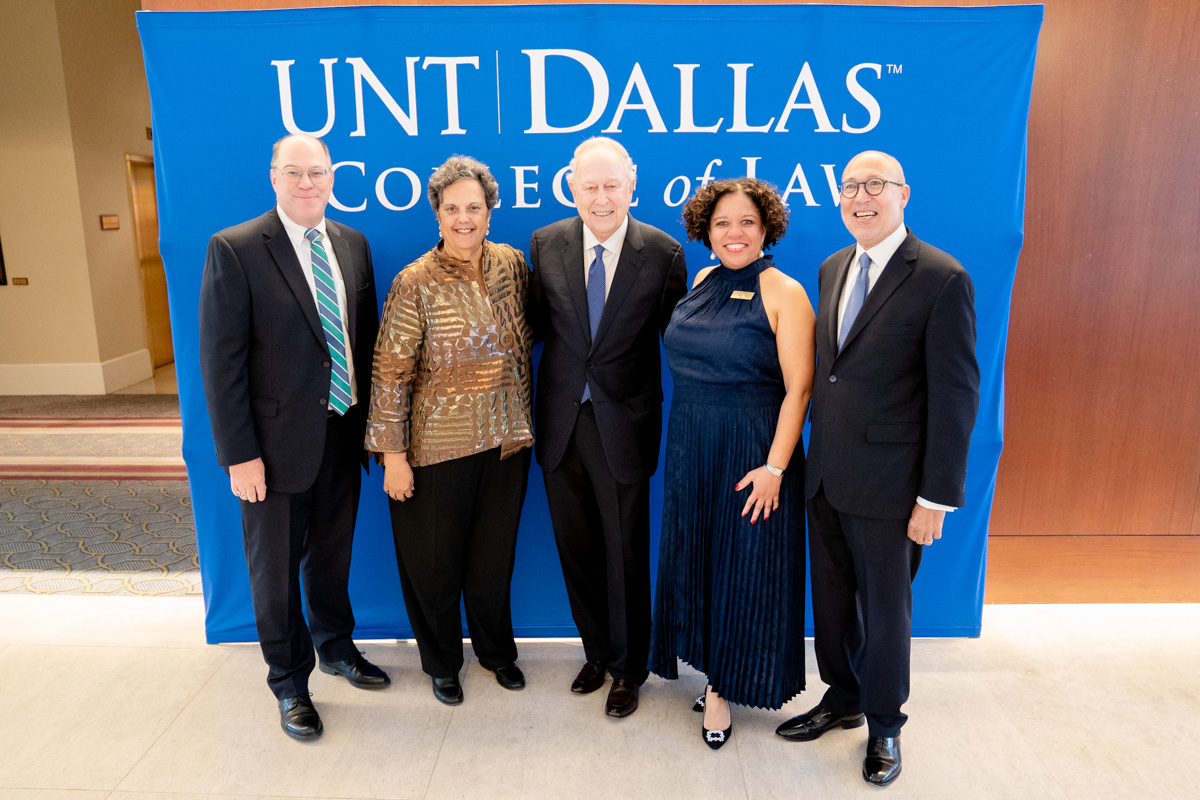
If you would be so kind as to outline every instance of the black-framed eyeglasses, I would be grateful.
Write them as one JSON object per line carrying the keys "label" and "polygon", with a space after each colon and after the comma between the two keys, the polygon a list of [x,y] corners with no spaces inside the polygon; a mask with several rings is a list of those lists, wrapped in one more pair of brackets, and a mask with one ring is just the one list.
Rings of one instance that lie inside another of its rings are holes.
{"label": "black-framed eyeglasses", "polygon": [[286,167],[275,168],[289,183],[299,183],[306,173],[313,184],[323,184],[329,180],[330,170],[322,167],[315,167],[305,170],[292,166],[284,166]]}
{"label": "black-framed eyeglasses", "polygon": [[858,193],[860,185],[865,187],[867,194],[871,196],[877,196],[881,194],[885,187],[889,183],[902,187],[904,183],[882,179],[870,179],[864,182],[860,182],[851,180],[842,183],[839,189],[842,196],[848,199],[854,198]]}

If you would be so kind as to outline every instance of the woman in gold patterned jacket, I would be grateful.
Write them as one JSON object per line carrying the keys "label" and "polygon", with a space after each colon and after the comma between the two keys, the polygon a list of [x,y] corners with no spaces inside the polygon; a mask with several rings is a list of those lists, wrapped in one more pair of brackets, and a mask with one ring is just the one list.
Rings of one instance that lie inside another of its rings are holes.
{"label": "woman in gold patterned jacket", "polygon": [[524,688],[511,623],[510,590],[518,525],[526,489],[531,447],[531,332],[523,314],[530,273],[521,251],[485,239],[499,189],[487,166],[469,157],[451,156],[429,179],[428,196],[438,222],[442,241],[396,275],[385,304],[375,352],[366,448],[381,455],[403,595],[425,672],[431,676],[435,698],[450,705],[463,702],[458,673],[464,663],[459,599],[463,599],[475,656],[506,690]]}

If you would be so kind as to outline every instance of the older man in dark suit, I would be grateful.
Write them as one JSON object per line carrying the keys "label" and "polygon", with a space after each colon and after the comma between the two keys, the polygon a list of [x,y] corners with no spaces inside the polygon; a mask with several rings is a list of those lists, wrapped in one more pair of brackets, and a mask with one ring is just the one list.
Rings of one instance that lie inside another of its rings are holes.
{"label": "older man in dark suit", "polygon": [[[274,147],[270,173],[277,204],[263,216],[217,233],[210,240],[200,296],[200,363],[218,463],[228,470],[232,493],[239,499],[256,626],[268,673],[268,684],[278,701],[283,731],[298,741],[320,736],[323,725],[308,695],[308,679],[314,665],[314,644],[324,672],[344,676],[355,687],[374,690],[390,683],[388,675],[361,656],[352,639],[354,620],[347,590],[352,544],[365,453],[363,445],[373,346],[379,322],[369,247],[362,233],[324,218],[333,183],[330,155],[322,141],[302,134],[282,138]],[[302,612],[300,576],[304,579],[308,622]]]}
{"label": "older man in dark suit", "polygon": [[816,335],[818,359],[811,409],[811,437],[806,470],[816,654],[820,675],[829,688],[816,708],[779,726],[776,733],[795,742],[814,739],[831,729],[869,725],[863,779],[885,787],[901,773],[899,731],[908,717],[899,710],[908,697],[911,632],[911,588],[924,548],[940,537],[944,515],[963,505],[968,448],[977,409],[980,375],[975,356],[975,319],[973,285],[969,275],[953,257],[916,238],[903,224],[903,211],[911,194],[898,160],[886,154],[869,150],[851,159],[842,176],[841,218],[857,243],[834,254],[820,266]]}
{"label": "older man in dark suit", "polygon": [[606,672],[614,677],[604,710],[611,717],[625,717],[637,709],[639,687],[646,678],[650,630],[649,479],[657,468],[661,430],[660,338],[676,304],[686,290],[686,268],[681,244],[663,232],[633,219],[628,212],[636,182],[635,166],[624,148],[612,139],[596,136],[576,149],[568,180],[579,215],[534,231],[531,242],[530,320],[538,337],[544,340],[536,391],[537,456],[544,473],[549,506],[573,617],[583,641],[586,662],[572,684],[573,693],[590,693],[604,685]]}

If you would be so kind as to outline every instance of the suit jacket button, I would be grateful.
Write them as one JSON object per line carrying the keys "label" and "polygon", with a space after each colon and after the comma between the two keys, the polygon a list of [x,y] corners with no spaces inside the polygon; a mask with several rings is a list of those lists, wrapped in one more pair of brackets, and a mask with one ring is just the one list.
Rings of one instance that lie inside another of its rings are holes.
{"label": "suit jacket button", "polygon": [[829,380],[830,383],[836,383],[837,380],[836,375],[830,375]]}
{"label": "suit jacket button", "polygon": [[327,398],[323,397],[319,399],[319,405],[324,406],[327,404]]}
{"label": "suit jacket button", "polygon": [[332,364],[328,361],[324,361],[326,362],[323,362],[323,367],[326,368],[330,368]]}

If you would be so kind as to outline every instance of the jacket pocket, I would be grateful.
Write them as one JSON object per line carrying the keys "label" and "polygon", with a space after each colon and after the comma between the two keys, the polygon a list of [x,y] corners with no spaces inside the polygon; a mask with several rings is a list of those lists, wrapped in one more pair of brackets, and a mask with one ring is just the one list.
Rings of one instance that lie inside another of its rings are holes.
{"label": "jacket pocket", "polygon": [[251,406],[252,414],[263,417],[273,417],[277,415],[278,409],[278,401],[273,399],[265,398],[251,397]]}
{"label": "jacket pocket", "polygon": [[874,423],[867,425],[866,437],[868,442],[877,443],[916,443],[920,441],[922,432],[922,427],[920,423]]}

